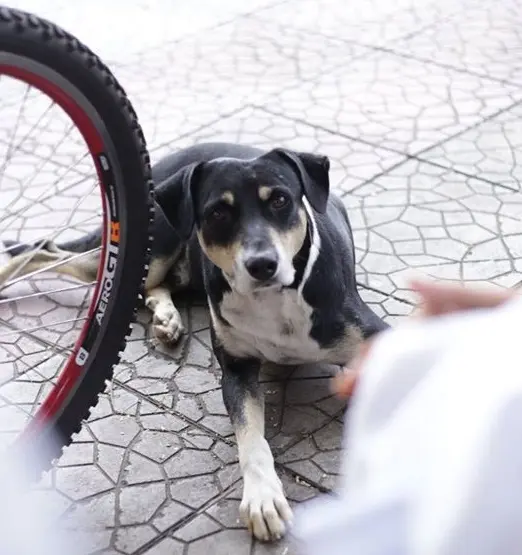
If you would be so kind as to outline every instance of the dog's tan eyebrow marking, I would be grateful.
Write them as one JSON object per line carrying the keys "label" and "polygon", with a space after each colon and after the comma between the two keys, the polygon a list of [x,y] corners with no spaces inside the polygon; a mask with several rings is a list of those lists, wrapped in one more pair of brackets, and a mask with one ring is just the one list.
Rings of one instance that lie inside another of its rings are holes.
{"label": "dog's tan eyebrow marking", "polygon": [[230,191],[225,191],[221,196],[222,200],[231,205],[235,204],[234,203],[234,196],[232,192]]}
{"label": "dog's tan eyebrow marking", "polygon": [[258,193],[261,200],[265,201],[269,199],[272,193],[272,188],[271,188],[267,186],[262,186],[258,188]]}

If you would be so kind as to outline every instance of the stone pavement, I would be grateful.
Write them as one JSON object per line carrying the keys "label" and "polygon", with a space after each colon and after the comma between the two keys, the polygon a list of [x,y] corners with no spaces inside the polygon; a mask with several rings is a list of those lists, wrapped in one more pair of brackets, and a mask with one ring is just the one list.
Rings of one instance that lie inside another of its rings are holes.
{"label": "stone pavement", "polygon": [[[347,205],[355,233],[359,281],[364,297],[391,323],[410,313],[413,299],[405,284],[412,270],[442,279],[461,279],[510,287],[522,281],[522,0],[281,0],[101,1],[19,0],[10,4],[43,14],[70,29],[107,61],[127,91],[139,115],[154,161],[170,150],[204,140],[232,140],[267,148],[278,145],[324,153],[332,159],[332,183]],[[290,555],[292,548],[287,542],[267,546],[252,541],[237,518],[241,486],[233,437],[221,400],[219,372],[209,346],[208,314],[203,306],[187,305],[182,312],[189,332],[178,349],[153,348],[149,340],[149,315],[141,314],[112,385],[71,447],[39,486],[39,492],[78,540],[79,553],[174,555]],[[268,434],[288,496],[295,504],[334,487],[339,464],[343,406],[328,394],[329,368],[301,368],[285,376],[269,370],[265,377]],[[39,325],[61,302],[48,300],[13,310],[9,321]],[[33,388],[41,394],[42,382],[25,380],[23,390],[8,383],[0,390],[1,401],[17,398]],[[18,352],[28,352],[27,342]]]}

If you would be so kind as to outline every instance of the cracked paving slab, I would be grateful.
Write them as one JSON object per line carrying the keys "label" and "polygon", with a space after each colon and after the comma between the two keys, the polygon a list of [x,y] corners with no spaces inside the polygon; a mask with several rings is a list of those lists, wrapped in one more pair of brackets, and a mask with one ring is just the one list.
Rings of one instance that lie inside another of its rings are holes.
{"label": "cracked paving slab", "polygon": [[346,136],[370,142],[375,146],[386,147],[410,154],[416,154],[444,140],[504,108],[511,106],[522,97],[522,90],[514,86],[401,57],[384,52],[357,60],[339,70],[333,71],[313,82],[302,83],[299,87],[279,92],[263,105],[269,111],[306,122]]}
{"label": "cracked paving slab", "polygon": [[173,2],[169,0],[143,0],[131,2],[96,0],[72,3],[64,0],[54,0],[46,2],[39,0],[10,0],[9,6],[38,14],[55,22],[78,37],[107,62],[121,62],[132,57],[137,52],[159,46],[213,28],[234,18],[259,10],[268,5],[273,4],[273,0],[229,0],[225,2],[217,0],[191,0],[191,2]]}
{"label": "cracked paving slab", "polygon": [[[149,555],[171,554],[196,555],[209,552],[216,555],[228,555],[232,553],[239,555],[296,555],[288,541],[283,541],[268,545],[251,539],[247,534],[238,518],[237,507],[241,499],[241,492],[240,488],[234,488],[205,510],[200,513],[190,522],[166,535],[163,540],[145,552]],[[284,488],[289,500],[292,505],[308,500],[317,494],[316,490],[308,484],[295,478],[290,472],[283,472],[281,476]]]}
{"label": "cracked paving slab", "polygon": [[[232,140],[267,148],[275,145],[326,153],[332,160],[332,186],[344,198],[355,232],[358,277],[364,299],[386,320],[395,324],[411,312],[413,300],[406,283],[412,270],[441,279],[463,279],[509,287],[519,283],[522,270],[522,209],[519,134],[522,92],[516,50],[519,45],[517,0],[442,0],[395,0],[346,3],[342,0],[219,2],[199,0],[164,11],[164,0],[150,0],[128,7],[129,25],[109,29],[111,44],[95,13],[120,21],[117,5],[95,2],[72,8],[60,1],[26,0],[26,9],[35,6],[76,31],[108,60],[128,92],[143,122],[154,160],[174,148],[208,140]],[[237,518],[241,489],[235,442],[221,397],[220,372],[211,350],[208,313],[204,305],[184,300],[178,303],[187,334],[176,348],[154,347],[150,337],[150,314],[142,309],[112,383],[80,433],[34,493],[73,536],[80,553],[175,555],[229,554],[296,555],[289,540],[270,545],[254,542]],[[346,407],[332,396],[328,384],[337,367],[315,366],[281,369],[267,364],[261,377],[266,396],[266,430],[281,477],[292,504],[302,502],[336,485],[341,455],[340,436]],[[68,134],[67,122],[50,113],[40,121],[39,138],[20,146],[3,177],[0,202],[10,213],[12,237],[36,237],[81,198],[87,203],[68,224],[73,235],[89,229],[84,221],[100,208],[88,194],[92,172],[75,134]],[[0,441],[7,441],[24,425],[49,388],[79,328],[64,324],[26,335],[12,334],[13,326],[37,327],[84,314],[89,292],[69,290],[3,306],[0,327]],[[7,95],[0,98],[0,159],[5,157],[17,115]],[[65,285],[51,274],[12,288],[14,293],[40,293]],[[42,105],[30,96],[17,135],[23,138]],[[29,216],[17,212],[51,184],[51,193]],[[51,146],[66,135],[57,151]],[[423,160],[408,158],[421,153]]]}
{"label": "cracked paving slab", "polygon": [[417,33],[424,28],[446,18],[451,15],[462,11],[473,5],[476,1],[460,0],[455,1],[447,0],[436,1],[428,0],[392,0],[388,1],[372,0],[361,2],[347,2],[343,0],[291,0],[260,11],[258,15],[273,21],[284,21],[286,25],[302,28],[329,36],[360,42],[364,44],[384,46],[402,37]]}
{"label": "cracked paving slab", "polygon": [[497,116],[444,143],[425,152],[422,157],[427,160],[509,188],[515,191],[522,191],[522,105],[517,105]]}
{"label": "cracked paving slab", "polygon": [[343,197],[353,224],[360,279],[365,283],[385,293],[408,299],[407,280],[413,271],[441,279],[492,283],[509,288],[519,282],[522,268],[522,250],[520,244],[522,229],[522,198],[520,194],[440,167],[412,160]]}
{"label": "cracked paving slab", "polygon": [[520,54],[520,45],[522,41],[522,13],[520,3],[516,0],[506,0],[501,2],[481,3],[470,7],[466,13],[466,25],[459,16],[438,23],[412,36],[396,42],[393,46],[393,50],[425,61],[454,67],[458,69],[521,85],[522,81],[522,62]]}
{"label": "cracked paving slab", "polygon": [[361,142],[349,139],[294,120],[272,114],[262,109],[246,108],[213,124],[205,127],[181,139],[152,152],[153,159],[157,160],[162,156],[176,149],[207,141],[237,142],[268,150],[280,146],[297,150],[322,153],[328,156],[331,162],[330,177],[332,187],[339,193],[346,192],[405,160],[405,156],[386,149],[376,148]]}
{"label": "cracked paving slab", "polygon": [[98,405],[78,436],[54,468],[45,475],[35,494],[48,497],[48,504],[56,514],[59,522],[86,554],[100,549],[121,553],[132,553],[168,530],[185,521],[190,515],[221,495],[232,486],[237,478],[220,455],[219,440],[152,403],[143,396],[113,385],[108,393],[102,396]]}
{"label": "cracked paving slab", "polygon": [[[232,545],[246,553],[287,553],[287,542],[265,547],[253,542],[239,519],[240,483],[236,451],[229,433],[222,429],[219,435],[205,430],[205,419],[193,424],[175,409],[168,412],[145,395],[113,384],[110,390],[102,396],[88,421],[53,469],[45,475],[34,495],[45,500],[49,509],[79,548],[78,553],[90,553],[99,550],[105,553],[161,553],[170,548],[173,552],[198,554],[209,541],[216,541],[216,553],[229,553]],[[324,401],[329,395],[326,378],[320,394],[317,380],[297,390],[286,388],[288,410],[281,407],[281,395],[274,397],[275,382],[267,382],[268,409],[267,424],[271,425],[271,414],[279,414],[282,422],[267,432],[275,451],[283,454],[276,458],[287,495],[293,504],[307,500],[332,484],[336,476],[340,453],[335,436],[340,432],[339,407],[327,406]],[[220,397],[200,392],[202,402],[210,412],[224,414]]]}
{"label": "cracked paving slab", "polygon": [[148,143],[156,147],[254,102],[263,102],[270,94],[315,79],[330,69],[361,55],[369,54],[369,50],[340,40],[311,34],[305,31],[267,22],[254,16],[248,16],[211,30],[203,34],[143,52],[128,63],[114,66],[115,75],[124,87],[140,117]]}

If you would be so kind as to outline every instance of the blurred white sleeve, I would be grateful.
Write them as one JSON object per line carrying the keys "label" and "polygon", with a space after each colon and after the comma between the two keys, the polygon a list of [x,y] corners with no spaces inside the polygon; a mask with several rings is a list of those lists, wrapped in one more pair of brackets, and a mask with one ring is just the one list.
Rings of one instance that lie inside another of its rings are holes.
{"label": "blurred white sleeve", "polygon": [[302,555],[500,555],[522,554],[522,301],[516,301],[494,310],[448,316],[424,322],[412,321],[383,335],[377,342],[364,367],[345,429],[345,453],[338,497],[321,498],[298,510],[294,533]]}
{"label": "blurred white sleeve", "polygon": [[[75,555],[87,552],[87,542],[73,538],[67,530],[56,522],[56,515],[43,492],[32,488],[34,484],[29,480],[25,470],[27,461],[22,454],[14,449],[8,449],[0,453],[0,555]],[[37,459],[41,456],[41,466],[44,467],[46,461],[50,460],[55,452],[55,438],[48,435],[45,442],[40,442],[41,451],[32,453],[34,463],[39,466]],[[89,523],[85,522],[87,529]]]}

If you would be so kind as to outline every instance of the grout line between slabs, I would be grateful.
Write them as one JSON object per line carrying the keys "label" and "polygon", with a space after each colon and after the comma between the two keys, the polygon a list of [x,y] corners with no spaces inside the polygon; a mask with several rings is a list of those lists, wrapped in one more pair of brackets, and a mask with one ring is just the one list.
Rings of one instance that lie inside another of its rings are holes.
{"label": "grout line between slabs", "polygon": [[487,179],[483,177],[465,172],[456,168],[432,161],[421,156],[429,151],[439,147],[452,140],[461,136],[471,130],[475,129],[481,125],[490,121],[516,107],[522,104],[522,98],[503,108],[498,110],[482,119],[446,138],[440,140],[414,154],[410,154],[385,145],[380,145],[368,140],[335,130],[329,128],[315,123],[311,123],[303,119],[272,111],[268,107],[256,104],[247,106],[264,112],[272,116],[277,117],[298,123],[330,134],[336,136],[372,147],[387,151],[394,154],[403,156],[405,158],[387,169],[366,180],[362,183],[354,187],[351,192],[369,183],[373,182],[376,178],[387,174],[391,171],[410,161],[415,160],[430,165],[450,170],[455,173],[459,174],[482,181],[490,185],[502,188],[514,192],[519,192],[519,190],[513,187]]}
{"label": "grout line between slabs", "polygon": [[[412,155],[393,148],[381,145],[318,125],[309,123],[305,120],[276,113],[261,104],[243,104],[234,109],[207,123],[203,124],[172,139],[164,142],[150,149],[152,154],[157,150],[163,148],[176,141],[190,137],[205,129],[210,129],[218,122],[231,117],[248,108],[258,109],[275,116],[298,122],[335,135],[404,156],[405,159],[357,186],[359,187],[413,159],[442,168],[446,168],[456,173],[483,181],[491,185],[501,187],[516,193],[518,189],[435,162],[422,158],[422,154],[447,142],[507,111],[520,104],[522,100],[518,100],[507,107],[499,110],[476,123]],[[401,41],[423,32],[430,28],[450,20],[461,12],[457,11],[452,14],[400,37],[391,40],[389,46],[367,44],[321,33],[304,28],[274,21],[278,26],[300,32],[307,31],[317,36],[340,41],[350,45],[362,47],[368,51],[351,57],[346,65],[350,65],[354,61],[371,55],[378,52],[382,52],[404,58],[433,65],[466,74],[520,87],[521,85],[505,80],[501,80],[482,74],[468,71],[445,64],[438,63],[409,55],[393,49],[393,45]],[[236,20],[255,16],[275,6],[287,4],[291,0],[284,0],[269,4],[253,11],[237,15],[232,19],[207,29],[214,29]],[[322,77],[340,69],[344,65],[340,64],[320,72],[312,78],[301,80],[305,82],[313,82]],[[291,85],[278,92],[295,89],[300,85]],[[181,37],[172,44],[182,41],[188,37]],[[141,51],[143,53],[161,46]],[[201,31],[190,36],[197,36]]]}
{"label": "grout line between slabs", "polygon": [[[265,22],[277,24],[281,27],[308,33],[331,40],[338,40],[354,46],[362,46],[371,50],[379,50],[382,45],[376,45],[364,43],[344,37],[316,30],[310,27],[281,23],[274,19],[268,18]],[[388,44],[393,44],[400,41],[409,39],[434,27],[442,23],[449,21],[464,10],[461,9],[441,17],[430,23],[423,25],[416,29],[394,38],[387,40]],[[405,10],[400,8],[387,15],[390,17]],[[249,15],[258,15],[267,8],[264,8],[256,12]],[[281,4],[286,4],[290,0],[286,0]]]}
{"label": "grout line between slabs", "polygon": [[[432,145],[421,150],[415,154],[415,157],[419,158],[430,150],[441,146],[447,142],[461,136],[471,130],[476,129],[482,125],[491,121],[503,114],[522,104],[522,98],[513,102],[507,106],[492,113],[462,130],[457,132],[450,137],[437,142]],[[502,184],[496,183],[497,185],[509,188]]]}
{"label": "grout line between slabs", "polygon": [[[409,58],[413,60],[435,65],[442,67],[485,78],[506,83],[520,87],[521,84],[499,79],[478,73],[466,71],[449,65],[441,64],[428,59],[424,59],[402,53],[393,49],[392,46],[421,34],[430,29],[449,22],[466,11],[464,8],[460,8],[449,14],[441,17],[432,22],[421,26],[417,29],[391,39],[382,44],[376,44],[366,43],[344,37],[331,34],[315,30],[309,27],[276,22],[276,20],[268,19],[267,22],[271,22],[279,25],[280,27],[299,31],[304,31],[319,37],[323,37],[330,40],[337,40],[353,46],[359,46],[368,49],[374,53],[383,52]],[[341,65],[326,71],[326,74],[339,69],[343,66]],[[388,15],[390,16],[406,10],[402,9],[398,9]],[[257,15],[264,10],[260,10],[249,15]],[[286,4],[290,0],[286,0],[281,4]],[[481,4],[477,0],[477,6]]]}
{"label": "grout line between slabs", "polygon": [[156,536],[141,546],[131,554],[134,555],[142,555],[166,537],[185,526],[194,520],[200,515],[204,513],[207,509],[214,505],[224,498],[233,491],[235,490],[240,480],[240,478],[226,488],[220,493],[209,500],[198,508],[176,522],[162,531]]}
{"label": "grout line between slabs", "polygon": [[[208,509],[227,497],[230,493],[234,491],[241,482],[243,478],[239,478],[223,491],[209,500],[204,504],[181,519],[176,522],[133,552],[132,555],[142,555],[172,533],[182,528],[194,520]],[[313,480],[290,468],[284,463],[274,462],[275,466],[291,480],[299,479],[305,486],[313,488],[318,493],[328,494],[332,493],[330,489],[317,483]]]}
{"label": "grout line between slabs", "polygon": [[[267,5],[245,12],[235,14],[224,20],[217,23],[174,39],[165,41],[146,48],[141,48],[130,53],[131,57],[135,58],[146,54],[150,52],[158,51],[165,47],[173,46],[185,40],[197,38],[222,27],[233,23],[236,21],[245,19],[255,16],[262,11],[277,7],[279,5],[284,5],[292,0],[276,0]],[[104,60],[108,66],[113,67],[117,66],[124,67],[131,64],[130,60],[120,61],[108,58]]]}
{"label": "grout line between slabs", "polygon": [[376,293],[380,294],[387,298],[391,298],[401,303],[411,306],[415,306],[415,303],[399,296],[393,293],[386,293],[382,291],[377,288],[363,283],[358,280],[356,282],[357,286],[363,289]]}
{"label": "grout line between slabs", "polygon": [[[142,555],[172,533],[182,528],[194,520],[208,509],[227,497],[232,492],[235,490],[242,479],[240,478],[219,494],[213,497],[200,507],[176,522],[166,529],[133,552],[132,555]],[[279,463],[275,462],[275,466],[289,478],[294,480],[297,478],[305,485],[314,489],[317,493],[321,493],[325,494],[332,493],[330,489],[319,484],[296,471],[292,470],[283,463]],[[257,541],[252,539],[254,546]],[[210,532],[209,536],[216,532]],[[224,525],[224,529],[229,528]]]}
{"label": "grout line between slabs", "polygon": [[208,427],[192,419],[186,415],[157,401],[153,398],[142,393],[138,390],[122,382],[117,379],[113,378],[111,382],[142,400],[152,404],[166,413],[172,414],[183,421],[216,440],[221,441],[231,446],[236,445],[231,440]]}
{"label": "grout line between slabs", "polygon": [[233,117],[244,110],[250,108],[249,104],[245,105],[242,105],[232,110],[225,112],[218,117],[206,123],[199,125],[193,129],[180,134],[169,140],[148,148],[149,152],[151,156],[160,149],[165,148],[172,144],[184,139],[190,138],[207,129],[212,129],[214,125],[222,121]]}
{"label": "grout line between slabs", "polygon": [[402,58],[422,63],[430,66],[434,66],[459,73],[479,78],[522,89],[522,83],[496,77],[480,72],[466,69],[446,63],[438,62],[428,58],[418,57],[409,53],[384,46],[378,46],[372,47],[363,43],[357,43],[359,45]]}

